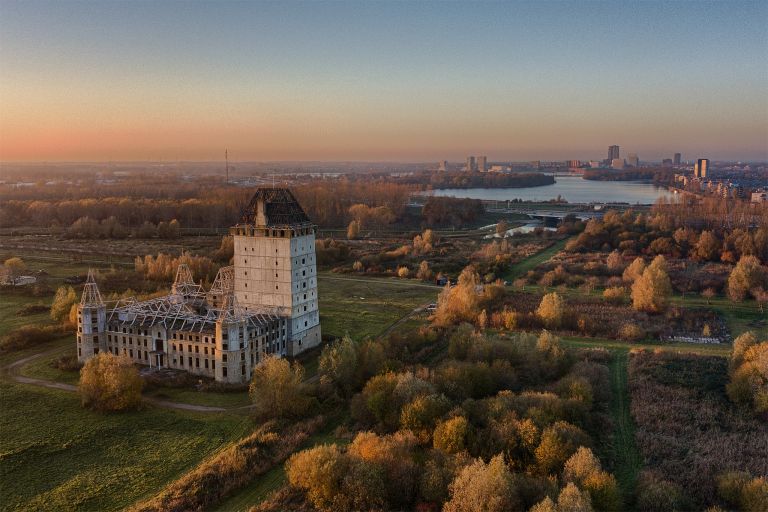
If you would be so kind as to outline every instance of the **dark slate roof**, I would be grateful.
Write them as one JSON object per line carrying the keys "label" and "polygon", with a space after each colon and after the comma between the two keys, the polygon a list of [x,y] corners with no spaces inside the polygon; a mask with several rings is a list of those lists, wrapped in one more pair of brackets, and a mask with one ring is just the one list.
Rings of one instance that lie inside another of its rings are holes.
{"label": "dark slate roof", "polygon": [[249,224],[255,224],[256,216],[256,206],[259,201],[264,201],[266,204],[266,214],[268,222],[267,227],[285,227],[290,226],[311,224],[310,220],[289,189],[285,188],[259,187],[241,215],[241,222]]}

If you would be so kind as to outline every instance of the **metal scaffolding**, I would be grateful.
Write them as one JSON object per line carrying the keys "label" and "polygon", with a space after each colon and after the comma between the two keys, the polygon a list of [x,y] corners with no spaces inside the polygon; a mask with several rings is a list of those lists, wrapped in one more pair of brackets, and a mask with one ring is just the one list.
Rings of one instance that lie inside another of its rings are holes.
{"label": "metal scaffolding", "polygon": [[80,304],[84,307],[99,307],[105,305],[98,288],[92,269],[89,269]]}

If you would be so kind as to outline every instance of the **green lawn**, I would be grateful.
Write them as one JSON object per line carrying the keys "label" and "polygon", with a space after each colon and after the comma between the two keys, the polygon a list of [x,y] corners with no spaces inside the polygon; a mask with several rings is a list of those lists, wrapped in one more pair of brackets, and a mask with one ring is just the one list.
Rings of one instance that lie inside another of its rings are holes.
{"label": "green lawn", "polygon": [[348,334],[358,340],[379,335],[398,320],[410,313],[418,306],[436,301],[440,288],[412,280],[342,276],[326,273],[320,273],[318,281],[318,289],[320,304],[320,316],[323,334],[338,337]]}
{"label": "green lawn", "polygon": [[172,388],[160,388],[145,392],[145,396],[153,397],[158,399],[197,405],[229,408],[242,407],[250,404],[250,400],[247,392],[219,392],[197,391],[192,389]]}
{"label": "green lawn", "polygon": [[82,410],[75,394],[11,383],[3,379],[0,383],[0,494],[0,510],[118,510],[155,492],[165,484],[196,465],[205,457],[225,444],[244,435],[250,429],[250,421],[244,417],[229,415],[195,414],[148,407],[140,412],[105,415]]}

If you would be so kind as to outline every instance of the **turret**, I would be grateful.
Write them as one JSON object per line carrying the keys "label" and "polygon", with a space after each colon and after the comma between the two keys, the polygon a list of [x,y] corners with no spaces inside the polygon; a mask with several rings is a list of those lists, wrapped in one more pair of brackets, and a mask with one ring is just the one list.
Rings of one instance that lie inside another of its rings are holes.
{"label": "turret", "polygon": [[106,336],[106,306],[100,294],[93,272],[89,270],[80,303],[77,307],[77,341],[78,361],[83,362],[101,351],[107,351]]}

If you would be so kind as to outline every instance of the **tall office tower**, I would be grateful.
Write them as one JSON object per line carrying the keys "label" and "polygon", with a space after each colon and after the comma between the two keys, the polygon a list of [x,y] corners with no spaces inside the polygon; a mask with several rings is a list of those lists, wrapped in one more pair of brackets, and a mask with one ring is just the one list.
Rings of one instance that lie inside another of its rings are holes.
{"label": "tall office tower", "polygon": [[628,165],[634,167],[639,167],[639,159],[637,154],[635,153],[630,153],[628,156],[627,161]]}
{"label": "tall office tower", "polygon": [[477,157],[477,170],[480,172],[486,172],[487,170],[487,157],[485,156],[481,156]]}
{"label": "tall office tower", "polygon": [[608,149],[608,161],[611,162],[616,159],[620,158],[620,147],[617,145],[611,145]]}
{"label": "tall office tower", "polygon": [[681,163],[681,153],[675,153],[674,156],[674,164],[675,166],[679,166]]}
{"label": "tall office tower", "polygon": [[438,170],[443,172],[447,171],[447,161],[445,160],[441,160],[438,164]]}
{"label": "tall office tower", "polygon": [[698,159],[695,165],[694,169],[694,173],[695,177],[702,179],[707,177],[708,170],[710,162],[709,159]]}
{"label": "tall office tower", "polygon": [[315,248],[315,228],[290,191],[284,188],[265,188],[258,188],[239,224],[231,229],[234,241],[234,294],[239,305],[252,312],[272,308],[279,314],[288,318],[288,339],[292,345],[290,353],[297,353],[321,343],[319,321]]}
{"label": "tall office tower", "polygon": [[476,170],[476,166],[475,157],[473,156],[468,156],[467,159],[467,163],[466,168],[467,172],[471,172]]}

